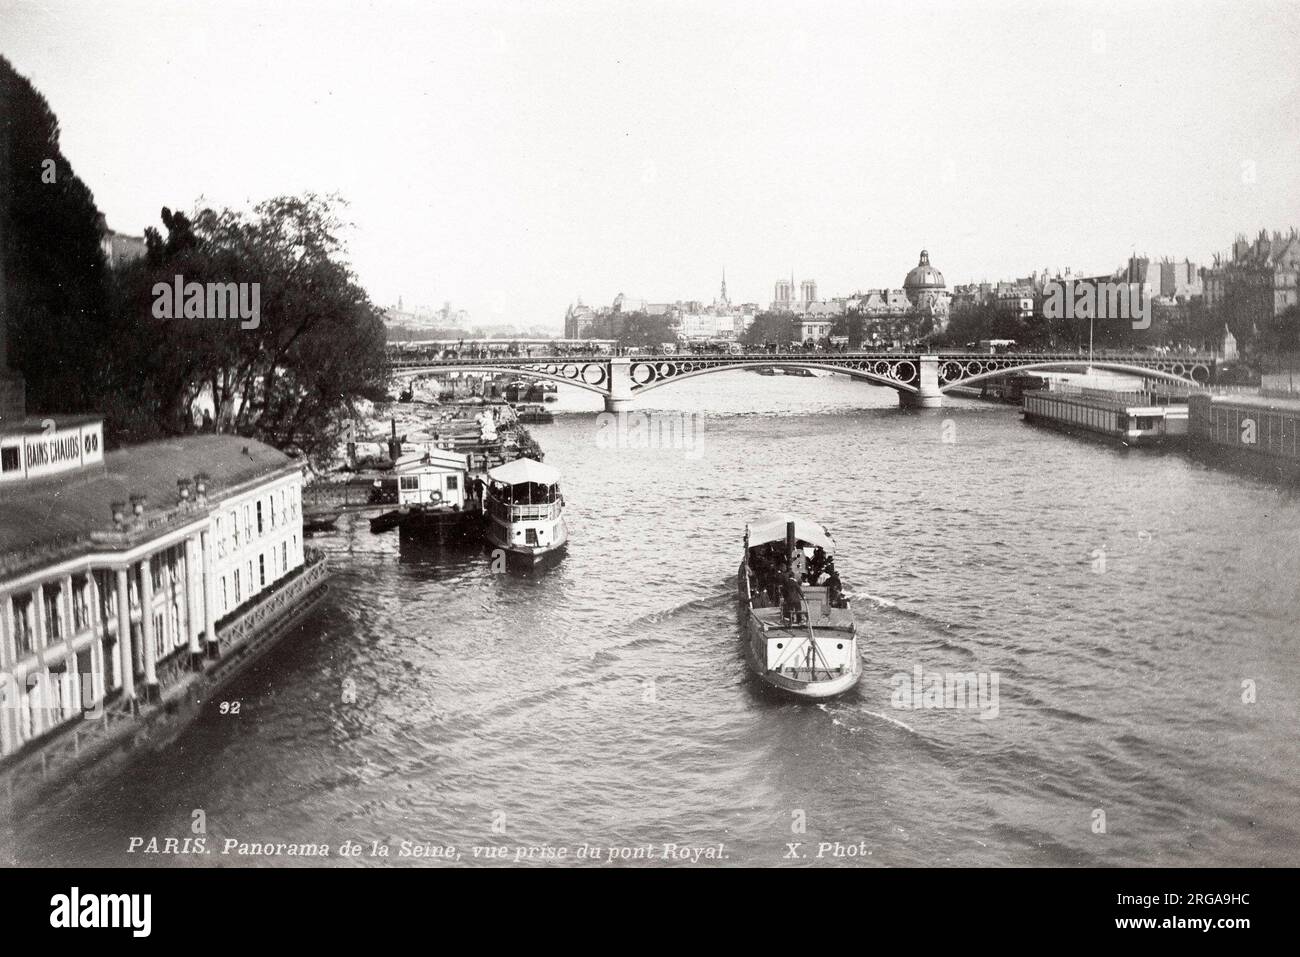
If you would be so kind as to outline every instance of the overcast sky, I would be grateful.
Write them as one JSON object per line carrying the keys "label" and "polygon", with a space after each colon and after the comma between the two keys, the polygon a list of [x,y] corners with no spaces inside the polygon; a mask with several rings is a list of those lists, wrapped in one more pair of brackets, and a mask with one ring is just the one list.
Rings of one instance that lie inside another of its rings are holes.
{"label": "overcast sky", "polygon": [[163,206],[240,205],[281,193],[340,191],[351,203],[350,257],[375,302],[465,307],[476,322],[559,323],[569,302],[607,303],[619,292],[656,301],[713,297],[724,265],[732,300],[768,302],[777,277],[815,278],[823,297],[900,283],[924,245],[949,283],[1020,276],[1040,267],[1112,270],[1132,251],[1205,259],[1240,232],[1300,226],[1300,3],[1080,3],[616,2],[439,3],[428,0],[113,0],[0,0],[0,51],[47,96],[62,125],[62,148],[116,230],[139,234]]}

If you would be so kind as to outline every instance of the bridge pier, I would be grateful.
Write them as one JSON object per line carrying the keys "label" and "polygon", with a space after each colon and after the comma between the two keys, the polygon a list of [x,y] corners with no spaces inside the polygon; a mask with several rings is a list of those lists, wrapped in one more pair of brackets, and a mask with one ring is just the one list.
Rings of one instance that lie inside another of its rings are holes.
{"label": "bridge pier", "polygon": [[943,395],[940,390],[938,378],[939,361],[936,355],[921,355],[918,360],[918,391],[914,393],[899,391],[899,405],[903,408],[938,408],[943,406]]}
{"label": "bridge pier", "polygon": [[625,412],[631,408],[633,400],[632,389],[632,380],[630,371],[631,359],[624,357],[611,359],[607,368],[607,383],[608,391],[604,399],[605,412],[613,413]]}

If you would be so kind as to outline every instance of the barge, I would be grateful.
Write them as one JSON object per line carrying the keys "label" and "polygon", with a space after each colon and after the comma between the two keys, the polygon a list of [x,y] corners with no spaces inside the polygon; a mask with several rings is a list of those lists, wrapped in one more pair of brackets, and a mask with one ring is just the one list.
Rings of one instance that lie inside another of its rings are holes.
{"label": "barge", "polygon": [[468,455],[431,447],[423,452],[406,453],[398,457],[393,469],[396,482],[397,508],[372,518],[370,524],[371,533],[381,533],[396,528],[402,537],[415,537],[437,544],[467,544],[478,540],[482,530],[482,515],[477,498],[468,494]]}
{"label": "barge", "polygon": [[1023,418],[1027,422],[1058,428],[1068,432],[1080,432],[1117,439],[1128,446],[1157,444],[1172,438],[1184,439],[1188,432],[1188,407],[1186,398],[1139,392],[1110,392],[1103,390],[1085,389],[1077,392],[1054,390],[1032,390],[1023,392]]}

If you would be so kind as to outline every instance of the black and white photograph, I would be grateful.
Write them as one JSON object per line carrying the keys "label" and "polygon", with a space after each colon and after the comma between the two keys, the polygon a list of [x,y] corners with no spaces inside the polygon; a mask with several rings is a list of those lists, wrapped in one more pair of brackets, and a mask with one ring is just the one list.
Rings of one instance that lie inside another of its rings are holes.
{"label": "black and white photograph", "polygon": [[[1300,866],[1300,3],[1153,0],[639,0],[0,0],[0,866],[75,876],[24,922],[149,937],[149,911],[109,877],[234,894],[239,871],[411,886],[407,870],[659,871],[875,872],[1051,883],[1072,874],[1115,882],[1078,912],[1115,937],[1168,928],[1241,943],[1260,926],[1241,875]],[[830,919],[839,877],[807,876],[823,889],[789,908]]]}

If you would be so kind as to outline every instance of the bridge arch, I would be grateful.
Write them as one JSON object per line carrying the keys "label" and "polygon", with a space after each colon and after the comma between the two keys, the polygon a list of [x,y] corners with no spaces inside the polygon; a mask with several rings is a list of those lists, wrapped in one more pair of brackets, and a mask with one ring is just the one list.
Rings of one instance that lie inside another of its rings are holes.
{"label": "bridge arch", "polygon": [[[941,391],[1019,372],[1086,367],[1122,372],[1149,379],[1159,379],[1181,385],[1203,386],[1209,383],[1214,371],[1205,362],[1197,360],[1184,361],[1172,360],[1164,368],[1143,367],[1122,362],[1095,358],[1090,362],[1084,357],[1074,360],[1055,359],[1036,362],[1010,362],[1006,363],[988,362],[964,357],[949,359],[939,356],[939,382]],[[973,365],[978,371],[970,372]]]}
{"label": "bridge arch", "polygon": [[712,361],[707,358],[696,359],[671,357],[633,361],[630,371],[632,381],[631,392],[634,397],[677,382],[708,374],[760,368],[800,368],[820,370],[844,375],[902,392],[917,393],[920,376],[920,365],[908,356],[875,359],[865,358],[850,366],[842,359],[834,364],[779,355],[772,358]]}
{"label": "bridge arch", "polygon": [[392,366],[392,373],[395,379],[453,372],[469,372],[507,375],[568,385],[604,396],[609,395],[609,371],[606,363],[596,362],[543,362],[527,365],[495,364],[490,361],[471,361],[461,360],[430,365]]}

